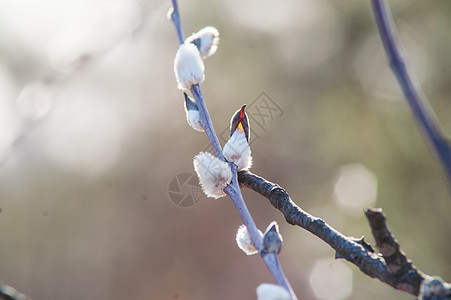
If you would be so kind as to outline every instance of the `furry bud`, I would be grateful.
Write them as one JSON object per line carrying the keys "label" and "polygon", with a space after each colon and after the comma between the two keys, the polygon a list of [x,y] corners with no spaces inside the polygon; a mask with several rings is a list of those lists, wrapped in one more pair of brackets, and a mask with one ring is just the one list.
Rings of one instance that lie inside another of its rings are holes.
{"label": "furry bud", "polygon": [[[258,251],[255,247],[252,241],[249,233],[246,226],[244,224],[239,227],[239,228],[236,235],[236,242],[240,249],[248,255],[252,255],[258,253]],[[261,231],[260,230],[259,232],[262,237],[263,235]]]}
{"label": "furry bud", "polygon": [[184,43],[188,42],[192,43],[198,47],[200,54],[203,59],[209,57],[215,53],[218,47],[219,41],[219,33],[217,29],[211,26],[208,26],[193,34],[186,39]]}
{"label": "furry bud", "polygon": [[185,90],[189,90],[192,85],[201,83],[205,78],[203,61],[200,55],[199,51],[196,46],[191,43],[185,43],[180,45],[175,57],[174,62],[174,70],[179,89]]}
{"label": "furry bud", "polygon": [[204,130],[201,124],[200,123],[200,113],[196,102],[192,99],[185,93],[184,92],[185,100],[185,109],[187,121],[190,126],[194,129],[198,131],[203,132]]}
{"label": "furry bud", "polygon": [[287,290],[286,290],[282,287],[278,285],[265,283],[263,283],[258,286],[256,290],[257,294],[257,299],[260,300],[291,300],[291,297]]}
{"label": "furry bud", "polygon": [[264,234],[263,239],[263,252],[268,253],[274,253],[279,254],[282,248],[283,242],[282,236],[280,235],[279,230],[277,223],[274,221],[270,223],[270,224],[267,228]]}
{"label": "furry bud", "polygon": [[223,151],[223,153],[227,160],[237,165],[239,171],[248,169],[251,167],[252,163],[251,151],[248,143],[249,133],[249,125],[247,115],[244,111],[245,105],[235,113],[231,120],[231,136],[225,145]]}
{"label": "furry bud", "polygon": [[225,195],[223,189],[230,183],[232,178],[232,174],[231,169],[228,163],[223,161],[211,154],[207,152],[201,152],[194,157],[194,167],[199,179],[201,185],[205,194],[209,197],[217,199]]}

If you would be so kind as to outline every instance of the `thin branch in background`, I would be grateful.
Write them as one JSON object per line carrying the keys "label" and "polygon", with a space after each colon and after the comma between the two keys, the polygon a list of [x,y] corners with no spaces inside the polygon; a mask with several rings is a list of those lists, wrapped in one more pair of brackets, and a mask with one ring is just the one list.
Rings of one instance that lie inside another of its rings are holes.
{"label": "thin branch in background", "polygon": [[[140,13],[135,21],[134,26],[130,26],[128,31],[124,31],[120,34],[111,35],[110,41],[101,47],[93,48],[82,48],[76,55],[70,56],[70,60],[64,60],[64,63],[53,68],[47,71],[45,75],[35,81],[28,84],[23,88],[19,98],[26,89],[32,87],[35,93],[27,93],[28,98],[23,103],[34,103],[29,98],[38,97],[44,88],[46,93],[51,92],[57,94],[56,90],[79,76],[84,71],[96,64],[121,45],[125,41],[135,36],[143,29],[149,14],[145,6],[141,5],[139,1],[129,2],[129,5],[133,5]],[[52,99],[52,103],[49,104],[49,110],[38,118],[31,120],[22,120],[21,128],[17,132],[8,144],[4,148],[0,148],[0,167],[7,161],[13,152],[14,147],[20,143],[31,130],[36,127],[42,122],[53,107],[52,106],[56,99]],[[98,32],[99,37],[104,35],[104,32],[99,32],[94,27],[91,32]],[[55,94],[53,98],[57,98]]]}
{"label": "thin branch in background", "polygon": [[373,10],[378,29],[393,72],[395,75],[402,90],[414,114],[416,119],[439,158],[448,180],[448,182],[451,186],[451,146],[441,129],[436,116],[429,102],[421,88],[418,82],[408,70],[398,43],[398,35],[389,6],[386,0],[371,0]]}
{"label": "thin branch in background", "polygon": [[[365,212],[374,236],[377,246],[380,250],[380,254],[376,253],[370,245],[365,242],[363,238],[358,239],[346,236],[334,229],[321,219],[313,216],[304,211],[292,201],[288,194],[282,187],[248,171],[239,171],[238,176],[240,185],[251,189],[267,198],[274,207],[283,213],[286,220],[289,224],[296,225],[310,232],[324,241],[336,251],[336,258],[343,258],[357,266],[365,274],[373,278],[377,278],[383,282],[399,290],[418,296],[423,283],[429,283],[432,277],[417,270],[401,250],[399,245],[387,227],[385,217],[380,209],[369,209]],[[433,288],[426,289],[429,296],[433,295],[437,296],[446,293],[450,294],[450,285],[437,278],[443,287],[435,292]],[[430,285],[438,283],[434,280]],[[444,298],[427,298],[431,299],[446,299]]]}
{"label": "thin branch in background", "polygon": [[[249,233],[253,243],[258,250],[262,249],[262,238],[256,225],[245,203],[238,183],[237,172],[237,167],[234,163],[229,163],[232,171],[232,179],[230,184],[223,190],[232,200],[241,218]],[[200,114],[200,122],[206,133],[216,156],[223,161],[226,161],[218,138],[214,130],[212,122],[206,106],[202,92],[198,84],[193,84],[190,90],[196,101]],[[260,250],[260,255],[270,271],[277,284],[283,287],[290,293],[291,299],[295,300],[297,298],[279,263],[276,253],[264,253]],[[181,46],[185,41],[180,20],[180,14],[176,0],[172,0],[173,6],[169,13],[175,27],[179,43]]]}

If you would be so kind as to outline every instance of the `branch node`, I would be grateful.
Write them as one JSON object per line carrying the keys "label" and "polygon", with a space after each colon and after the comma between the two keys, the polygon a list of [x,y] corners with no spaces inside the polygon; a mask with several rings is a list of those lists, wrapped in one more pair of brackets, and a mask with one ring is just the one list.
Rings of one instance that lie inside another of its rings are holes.
{"label": "branch node", "polygon": [[451,299],[451,284],[445,282],[439,277],[429,277],[424,280],[422,285],[418,299],[421,300],[436,300]]}
{"label": "branch node", "polygon": [[368,251],[372,253],[375,253],[375,251],[373,247],[368,243],[364,240],[364,236],[362,236],[362,237],[358,239],[356,238],[349,238],[352,240],[357,243],[361,245]]}

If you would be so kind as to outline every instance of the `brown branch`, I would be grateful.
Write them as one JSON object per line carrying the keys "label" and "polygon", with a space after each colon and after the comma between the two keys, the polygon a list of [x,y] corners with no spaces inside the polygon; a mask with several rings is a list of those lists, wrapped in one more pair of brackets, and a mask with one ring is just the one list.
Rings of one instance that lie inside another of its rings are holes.
{"label": "brown branch", "polygon": [[426,275],[418,271],[400,248],[400,246],[389,229],[386,223],[386,219],[381,209],[368,209],[365,213],[367,218],[376,242],[376,245],[387,265],[387,272],[394,275],[395,284],[395,288],[406,291],[417,296],[419,293],[422,281],[425,279]]}
{"label": "brown branch", "polygon": [[[267,198],[274,207],[282,212],[286,220],[290,224],[299,226],[307,230],[324,241],[336,251],[336,258],[343,258],[357,266],[364,273],[372,278],[376,278],[396,289],[418,296],[423,295],[421,299],[451,299],[449,295],[451,290],[449,284],[418,271],[407,258],[387,226],[385,217],[380,209],[369,209],[365,212],[378,247],[380,254],[375,253],[374,249],[363,238],[358,239],[344,236],[321,219],[313,216],[304,211],[292,201],[288,194],[282,187],[252,173],[248,171],[241,171],[238,175],[240,185],[251,189]],[[423,290],[420,290],[424,281]]]}

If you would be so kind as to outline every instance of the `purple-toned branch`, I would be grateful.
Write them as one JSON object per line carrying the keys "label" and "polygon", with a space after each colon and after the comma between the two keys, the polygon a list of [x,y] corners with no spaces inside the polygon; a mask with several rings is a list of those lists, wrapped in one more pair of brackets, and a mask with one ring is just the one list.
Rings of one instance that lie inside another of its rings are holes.
{"label": "purple-toned branch", "polygon": [[201,117],[200,121],[202,126],[203,127],[212,146],[214,152],[217,157],[223,161],[227,161],[226,160],[223,154],[221,146],[216,134],[210,117],[199,85],[192,85],[191,91],[196,101]]}
{"label": "purple-toned branch", "polygon": [[[256,249],[262,249],[262,239],[254,222],[250,214],[242,196],[238,181],[236,165],[232,164],[232,180],[230,184],[224,190],[229,196],[233,201],[242,219],[244,224],[247,228]],[[292,299],[297,299],[291,286],[289,282],[285,276],[282,270],[277,257],[274,253],[265,253],[259,252],[268,268],[271,272],[277,284],[283,287],[290,292]],[[258,237],[257,239],[253,239],[254,236]]]}
{"label": "purple-toned branch", "polygon": [[179,44],[183,44],[185,39],[184,36],[181,24],[180,14],[179,11],[178,4],[176,0],[172,0],[172,5],[173,9],[170,16],[176,30],[177,35],[179,42]]}
{"label": "purple-toned branch", "polygon": [[373,10],[380,36],[382,41],[392,69],[416,119],[439,158],[443,167],[449,183],[451,186],[451,145],[441,130],[434,112],[429,102],[417,81],[412,74],[408,70],[398,43],[398,34],[388,5],[386,0],[371,0]]}
{"label": "purple-toned branch", "polygon": [[[234,163],[229,163],[232,171],[232,182],[223,190],[232,200],[239,213],[241,218],[249,233],[252,241],[257,249],[262,249],[262,238],[254,221],[245,203],[238,183],[237,172],[237,167]],[[220,144],[215,131],[199,85],[196,84],[191,87],[191,91],[196,101],[200,114],[200,122],[206,133],[212,146],[214,152],[217,157],[223,161],[226,161]],[[266,253],[260,252],[261,257],[267,266],[277,284],[283,287],[289,292],[292,299],[296,300],[297,298],[282,270],[277,257],[274,253]],[[172,0],[173,10],[170,14],[175,27],[180,45],[184,43],[184,38],[180,18],[180,14],[176,0]]]}

